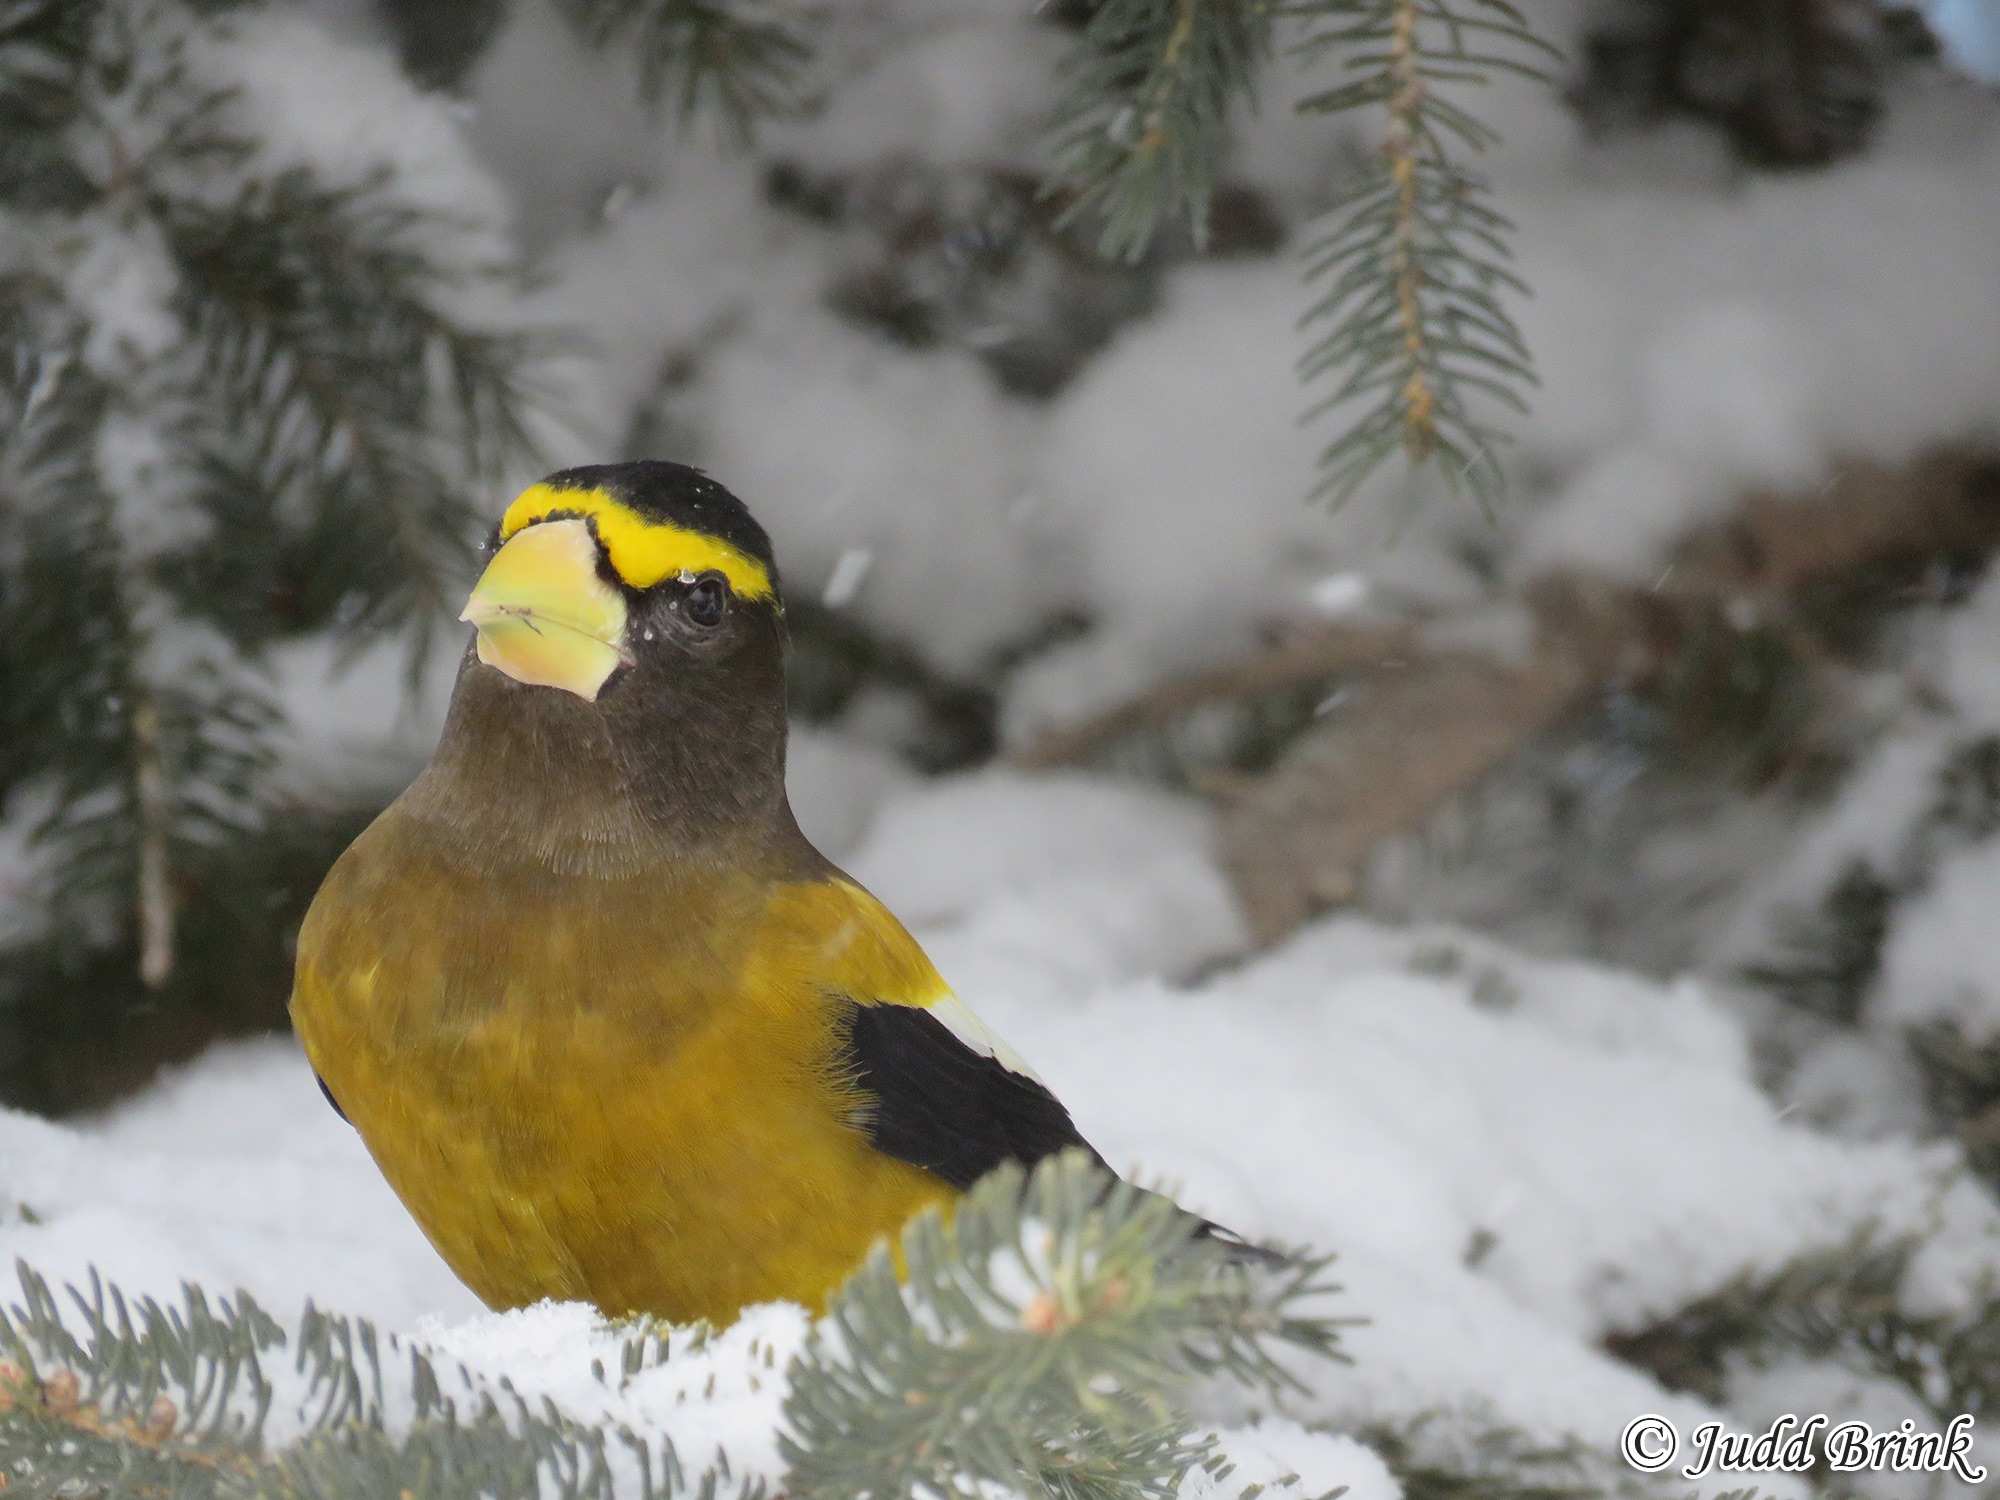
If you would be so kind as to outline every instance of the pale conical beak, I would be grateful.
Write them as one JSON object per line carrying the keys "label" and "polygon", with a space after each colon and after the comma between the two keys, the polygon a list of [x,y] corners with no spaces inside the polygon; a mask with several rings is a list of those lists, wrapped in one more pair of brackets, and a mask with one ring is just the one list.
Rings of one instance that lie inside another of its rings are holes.
{"label": "pale conical beak", "polygon": [[535,523],[518,532],[498,551],[476,585],[460,618],[476,626],[478,660],[525,684],[556,687],[593,702],[615,668],[632,661],[625,643],[627,607],[621,592],[599,576],[597,544],[584,520],[566,519]]}

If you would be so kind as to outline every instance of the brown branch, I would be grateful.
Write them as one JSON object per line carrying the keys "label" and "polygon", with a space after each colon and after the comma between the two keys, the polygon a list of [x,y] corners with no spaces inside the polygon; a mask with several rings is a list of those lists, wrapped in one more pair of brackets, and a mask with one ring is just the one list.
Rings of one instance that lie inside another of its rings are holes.
{"label": "brown branch", "polygon": [[1023,769],[1045,769],[1084,762],[1100,750],[1133,733],[1163,725],[1207,704],[1256,697],[1407,657],[1416,647],[1419,632],[1413,622],[1321,628],[1292,634],[1237,661],[1170,681],[1143,697],[1069,727],[1046,730],[1006,756],[1007,763]]}
{"label": "brown branch", "polygon": [[1273,768],[1225,802],[1218,851],[1236,891],[1254,942],[1273,943],[1316,912],[1358,898],[1367,856],[1381,839],[1414,826],[1441,805],[1485,776],[1565,715],[1611,675],[1627,641],[1641,628],[1640,612],[1622,592],[1564,578],[1535,589],[1536,642],[1527,661],[1515,667],[1473,650],[1432,651],[1402,669],[1376,671],[1363,679],[1358,699],[1350,710],[1301,734]]}
{"label": "brown branch", "polygon": [[1615,679],[1640,679],[1657,663],[1662,647],[1703,611],[1749,612],[1802,640],[1816,639],[1795,614],[1805,592],[1868,569],[1944,556],[1979,557],[2000,544],[2000,468],[1990,456],[1951,448],[1896,467],[1858,460],[1840,465],[1831,484],[1815,495],[1752,494],[1730,520],[1691,535],[1651,589],[1574,576],[1546,577],[1526,591],[1535,631],[1526,661],[1514,665],[1471,651],[1428,646],[1415,623],[1325,628],[1269,645],[1235,662],[1166,683],[1146,696],[1070,728],[1047,732],[1011,758],[1019,766],[1042,767],[1087,760],[1128,735],[1168,724],[1197,708],[1343,677],[1360,689],[1351,707],[1303,731],[1265,776],[1197,778],[1223,806],[1219,849],[1257,942],[1272,943],[1317,911],[1357,898],[1369,854],[1384,838],[1413,829]]}

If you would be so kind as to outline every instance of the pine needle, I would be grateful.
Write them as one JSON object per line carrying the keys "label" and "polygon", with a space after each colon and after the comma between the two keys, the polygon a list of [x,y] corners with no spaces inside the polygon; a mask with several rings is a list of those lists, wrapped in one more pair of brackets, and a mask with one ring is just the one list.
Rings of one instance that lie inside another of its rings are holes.
{"label": "pine needle", "polygon": [[1462,165],[1458,153],[1483,151],[1498,141],[1490,128],[1439,92],[1439,85],[1483,83],[1494,71],[1544,78],[1540,63],[1560,57],[1505,0],[1299,0],[1282,10],[1309,28],[1297,51],[1308,58],[1334,54],[1352,79],[1301,101],[1300,110],[1327,115],[1379,107],[1387,117],[1384,139],[1363,177],[1327,211],[1323,235],[1307,249],[1308,279],[1326,287],[1301,322],[1325,328],[1298,363],[1304,380],[1332,377],[1338,382],[1306,415],[1335,415],[1343,430],[1322,453],[1314,496],[1338,508],[1385,462],[1400,453],[1413,473],[1434,462],[1452,488],[1466,487],[1489,518],[1506,487],[1499,453],[1506,434],[1478,413],[1482,404],[1527,410],[1519,388],[1535,384],[1531,356],[1504,302],[1529,290],[1507,267],[1513,223],[1490,206],[1488,183]]}

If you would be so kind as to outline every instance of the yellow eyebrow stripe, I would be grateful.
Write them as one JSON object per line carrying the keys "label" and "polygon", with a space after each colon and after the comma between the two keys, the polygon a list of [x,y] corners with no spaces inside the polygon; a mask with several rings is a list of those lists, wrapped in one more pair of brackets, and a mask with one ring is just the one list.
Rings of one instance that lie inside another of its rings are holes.
{"label": "yellow eyebrow stripe", "polygon": [[510,504],[501,521],[500,538],[503,543],[525,527],[559,514],[589,518],[614,570],[625,583],[635,589],[648,589],[673,574],[712,571],[722,574],[739,597],[751,600],[770,598],[774,595],[769,573],[762,563],[727,542],[698,531],[648,519],[601,489],[557,489],[544,482],[529,487]]}

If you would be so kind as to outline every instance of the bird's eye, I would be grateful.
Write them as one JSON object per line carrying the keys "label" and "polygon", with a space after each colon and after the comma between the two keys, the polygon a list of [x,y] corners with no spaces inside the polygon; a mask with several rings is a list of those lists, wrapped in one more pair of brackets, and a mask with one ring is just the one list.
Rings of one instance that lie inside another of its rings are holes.
{"label": "bird's eye", "polygon": [[705,576],[695,580],[688,588],[685,597],[685,612],[690,621],[700,626],[711,627],[720,623],[724,613],[726,598],[725,584],[715,576]]}

